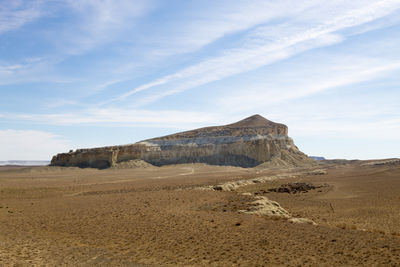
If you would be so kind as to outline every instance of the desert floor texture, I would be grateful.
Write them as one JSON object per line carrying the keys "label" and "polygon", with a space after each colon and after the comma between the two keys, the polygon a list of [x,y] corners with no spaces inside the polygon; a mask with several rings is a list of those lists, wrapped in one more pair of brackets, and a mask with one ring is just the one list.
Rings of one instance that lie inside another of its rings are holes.
{"label": "desert floor texture", "polygon": [[[103,170],[53,167],[0,167],[0,266],[354,266],[400,266],[400,160],[387,160],[383,161],[326,161],[307,168],[239,168],[190,164],[159,167],[136,164]],[[262,204],[257,204],[257,199],[276,201],[271,207],[279,206],[291,216],[273,216],[265,215]],[[279,192],[280,189],[297,183],[315,186],[315,189]]]}

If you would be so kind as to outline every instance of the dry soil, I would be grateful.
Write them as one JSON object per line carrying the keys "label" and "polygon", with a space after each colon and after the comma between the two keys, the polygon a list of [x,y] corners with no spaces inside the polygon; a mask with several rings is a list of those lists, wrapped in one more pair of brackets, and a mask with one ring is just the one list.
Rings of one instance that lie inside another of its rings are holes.
{"label": "dry soil", "polygon": [[[313,168],[324,171],[312,172],[312,169],[269,169],[255,168],[249,169],[192,164],[160,167],[117,168],[104,170],[54,167],[0,167],[0,266],[254,266],[400,266],[400,163],[378,164],[367,162],[329,162]],[[294,217],[310,218],[318,225],[292,223],[283,218],[242,213],[258,195],[276,201]],[[234,191],[208,190],[199,190],[232,181],[255,179],[262,177],[280,177],[262,183],[256,182],[238,187]],[[291,193],[271,192],[267,189],[294,182],[303,182],[322,187],[303,192]]]}

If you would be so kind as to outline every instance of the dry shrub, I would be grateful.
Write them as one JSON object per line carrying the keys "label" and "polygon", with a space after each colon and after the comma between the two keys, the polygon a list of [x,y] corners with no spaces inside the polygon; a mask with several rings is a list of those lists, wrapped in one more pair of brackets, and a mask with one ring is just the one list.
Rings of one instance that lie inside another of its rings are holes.
{"label": "dry shrub", "polygon": [[385,233],[386,235],[385,231],[378,229],[372,229],[371,232],[372,232],[384,235]]}
{"label": "dry shrub", "polygon": [[346,229],[347,227],[346,223],[342,223],[344,222],[336,224],[336,227],[343,229]]}

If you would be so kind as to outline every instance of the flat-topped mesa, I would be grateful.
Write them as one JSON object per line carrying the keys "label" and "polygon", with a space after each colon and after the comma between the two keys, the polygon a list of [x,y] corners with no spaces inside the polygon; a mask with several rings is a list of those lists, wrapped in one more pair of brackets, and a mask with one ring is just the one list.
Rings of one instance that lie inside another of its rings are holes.
{"label": "flat-topped mesa", "polygon": [[136,159],[140,159],[157,166],[184,163],[205,163],[215,165],[227,165],[245,167],[253,167],[266,162],[282,162],[288,165],[301,165],[310,162],[309,158],[294,145],[293,141],[288,135],[288,129],[286,125],[272,122],[259,115],[255,115],[238,122],[222,126],[207,127],[146,140],[130,145],[108,147],[89,149],[82,149],[72,152],[59,154],[53,157],[51,165],[105,168],[113,166],[120,162]]}
{"label": "flat-topped mesa", "polygon": [[177,139],[191,139],[193,138],[198,139],[208,137],[210,138],[215,137],[246,137],[260,135],[288,135],[288,130],[287,126],[283,124],[275,123],[266,119],[259,115],[254,115],[245,119],[235,123],[221,126],[215,126],[202,128],[179,133],[174,134],[162,137],[155,138],[145,141],[155,141]]}

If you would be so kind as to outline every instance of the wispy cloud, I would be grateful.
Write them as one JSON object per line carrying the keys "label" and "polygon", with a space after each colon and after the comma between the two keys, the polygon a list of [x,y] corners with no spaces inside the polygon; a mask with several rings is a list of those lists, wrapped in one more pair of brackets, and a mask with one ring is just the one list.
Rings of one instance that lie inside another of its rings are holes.
{"label": "wispy cloud", "polygon": [[19,63],[14,63],[0,62],[0,85],[14,84],[34,82],[42,82],[65,83],[69,83],[78,79],[54,72],[54,66],[59,60],[52,58],[24,58],[19,60]]}
{"label": "wispy cloud", "polygon": [[[294,104],[288,109],[282,109],[278,104],[267,108],[255,108],[260,114],[269,118],[289,125],[291,135],[296,137],[303,136],[309,137],[313,136],[345,138],[358,138],[371,139],[384,138],[388,140],[399,140],[400,124],[398,111],[393,111],[390,106],[379,109],[369,103],[337,102],[323,103],[311,107]],[[78,126],[123,127],[150,128],[161,128],[186,130],[213,125],[222,125],[243,119],[244,114],[251,115],[255,112],[245,112],[233,109],[213,112],[199,111],[162,110],[158,111],[150,110],[129,110],[113,108],[105,109],[90,109],[67,113],[28,114],[16,113],[0,114],[0,118],[6,121],[9,120],[34,124],[61,126]],[[386,119],[376,119],[382,117]]]}
{"label": "wispy cloud", "polygon": [[[126,139],[118,139],[121,132],[112,130],[110,135],[98,135],[96,141],[92,141],[92,135],[82,136],[82,129],[116,127],[133,132],[132,140],[169,131],[181,130],[233,122],[257,112],[275,121],[286,123],[294,137],[321,136],[329,141],[334,137],[358,139],[358,135],[378,142],[382,136],[388,140],[398,140],[399,128],[398,90],[400,65],[400,40],[397,35],[399,28],[400,0],[274,1],[261,0],[179,1],[140,0],[25,1],[3,1],[0,5],[0,33],[5,41],[0,44],[2,55],[0,62],[0,100],[2,108],[0,118],[3,128],[11,128],[16,124],[28,130],[24,133],[12,130],[0,132],[7,142],[18,145],[19,140],[24,138],[47,147],[48,140],[59,140],[49,144],[61,152],[68,149],[57,145],[63,140],[49,133],[40,134],[28,131],[31,125],[36,129],[51,129],[75,139],[75,144],[109,143],[111,134],[114,140],[130,140],[131,135],[127,134]],[[136,130],[148,133],[138,136]],[[28,135],[38,136],[31,140]],[[22,94],[25,100],[18,101]],[[20,139],[11,139],[12,134]]]}
{"label": "wispy cloud", "polygon": [[7,0],[2,2],[0,6],[0,34],[10,31],[15,30],[30,22],[34,21],[44,15],[45,11],[43,7],[43,1],[25,1],[21,0],[7,1]]}
{"label": "wispy cloud", "polygon": [[239,47],[225,51],[222,55],[206,60],[175,73],[137,87],[114,99],[114,101],[123,100],[137,93],[163,85],[172,84],[173,89],[166,88],[160,93],[153,95],[148,102],[156,100],[169,95],[178,93],[191,88],[222,79],[241,73],[246,72],[277,61],[317,47],[329,45],[342,41],[344,37],[340,32],[345,29],[358,26],[372,21],[390,14],[400,7],[400,1],[380,1],[378,2],[371,2],[360,7],[344,11],[316,26],[305,28],[300,30],[296,28],[297,32],[293,35],[293,29],[286,25],[282,30],[287,30],[281,33],[279,38],[270,39],[270,32],[268,27],[258,27],[246,36],[246,42],[242,43]]}
{"label": "wispy cloud", "polygon": [[203,112],[193,112],[173,110],[162,110],[158,111],[150,110],[132,110],[113,108],[104,108],[102,109],[95,108],[91,109],[80,110],[79,112],[61,113],[35,114],[3,114],[3,118],[7,120],[22,121],[33,123],[52,125],[87,125],[110,126],[116,126],[145,127],[189,129],[194,127],[198,127],[216,123],[223,123],[227,117],[220,114]]}
{"label": "wispy cloud", "polygon": [[237,111],[255,110],[266,105],[280,105],[285,102],[319,93],[328,90],[352,85],[381,78],[396,72],[400,72],[400,61],[394,61],[363,57],[336,54],[335,56],[323,55],[324,62],[302,62],[301,68],[298,64],[287,64],[285,72],[280,74],[279,76],[275,73],[261,77],[255,77],[246,83],[246,91],[240,90],[241,84],[233,85],[231,94],[222,98],[217,101],[218,105],[229,111],[232,106]]}
{"label": "wispy cloud", "polygon": [[248,30],[256,26],[273,20],[296,15],[315,5],[319,1],[308,1],[296,2],[284,0],[277,2],[273,1],[255,0],[243,0],[237,1],[221,0],[223,1],[199,2],[195,3],[193,8],[193,2],[188,1],[182,5],[183,12],[177,12],[174,20],[167,20],[155,30],[155,33],[146,39],[146,42],[155,45],[149,52],[156,57],[172,55],[191,52],[195,51],[223,37],[233,34]]}
{"label": "wispy cloud", "polygon": [[[154,6],[154,0],[140,0],[136,1],[120,0],[116,1],[106,0],[96,1],[90,0],[74,1],[70,0],[64,1],[30,1],[14,0],[0,5],[0,33],[15,30],[40,18],[52,18],[51,26],[32,33],[32,38],[38,38],[40,43],[45,40],[47,53],[38,57],[34,55],[30,58],[21,58],[15,57],[11,62],[4,59],[0,63],[0,84],[21,83],[44,81],[76,80],[78,77],[69,77],[65,74],[61,74],[56,69],[72,56],[81,55],[106,44],[126,38],[126,32],[133,28],[138,20],[147,14]],[[69,15],[66,19],[61,16],[65,13]],[[115,80],[115,78],[108,77],[107,80]]]}
{"label": "wispy cloud", "polygon": [[70,54],[80,54],[105,43],[111,42],[123,32],[135,25],[135,21],[148,13],[153,7],[155,1],[140,0],[136,1],[122,0],[115,1],[109,0],[96,1],[92,0],[75,1],[71,0],[67,3],[77,15],[77,22],[73,22],[71,26],[72,29],[64,31],[62,40],[64,49]]}

